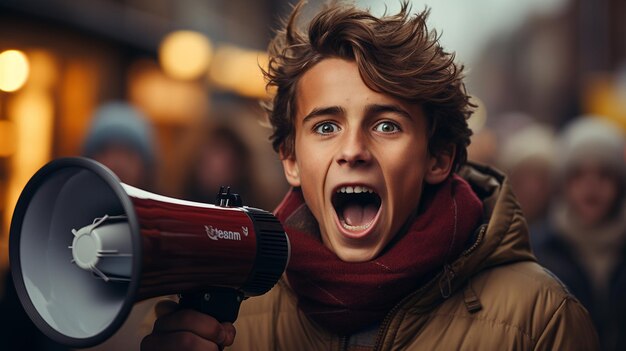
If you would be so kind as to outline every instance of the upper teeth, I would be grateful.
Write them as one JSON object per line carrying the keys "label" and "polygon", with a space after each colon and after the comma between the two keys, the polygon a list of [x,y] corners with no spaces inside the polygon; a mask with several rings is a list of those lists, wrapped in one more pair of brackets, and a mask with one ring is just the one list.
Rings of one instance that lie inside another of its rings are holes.
{"label": "upper teeth", "polygon": [[376,192],[372,189],[364,186],[343,186],[337,190],[337,193],[349,193],[347,194],[354,193],[374,193]]}

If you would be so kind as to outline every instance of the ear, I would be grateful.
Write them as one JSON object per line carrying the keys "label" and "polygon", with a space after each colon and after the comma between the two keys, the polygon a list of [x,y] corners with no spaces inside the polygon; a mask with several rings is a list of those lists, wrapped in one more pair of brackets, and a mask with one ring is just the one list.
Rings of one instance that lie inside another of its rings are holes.
{"label": "ear", "polygon": [[430,155],[428,162],[428,168],[425,175],[425,180],[428,184],[432,184],[432,185],[440,183],[446,179],[449,175],[452,170],[453,161],[455,160],[456,149],[455,145],[450,145],[448,149],[443,150],[439,151],[437,155]]}
{"label": "ear", "polygon": [[301,184],[299,167],[295,155],[285,156],[281,149],[280,156],[283,166],[284,172],[287,182],[293,187],[299,187]]}

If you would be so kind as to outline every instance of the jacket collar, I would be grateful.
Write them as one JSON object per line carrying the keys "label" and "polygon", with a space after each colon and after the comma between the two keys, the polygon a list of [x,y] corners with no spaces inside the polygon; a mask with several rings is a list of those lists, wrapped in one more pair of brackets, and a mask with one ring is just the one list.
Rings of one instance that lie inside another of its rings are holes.
{"label": "jacket collar", "polygon": [[473,163],[469,163],[458,172],[472,187],[474,191],[483,202],[485,224],[476,230],[474,243],[466,249],[457,260],[448,265],[432,280],[407,298],[400,305],[408,304],[413,312],[423,312],[435,307],[443,300],[462,288],[470,278],[491,267],[504,264],[522,261],[537,261],[531,251],[527,225],[509,182],[504,174],[490,167]]}

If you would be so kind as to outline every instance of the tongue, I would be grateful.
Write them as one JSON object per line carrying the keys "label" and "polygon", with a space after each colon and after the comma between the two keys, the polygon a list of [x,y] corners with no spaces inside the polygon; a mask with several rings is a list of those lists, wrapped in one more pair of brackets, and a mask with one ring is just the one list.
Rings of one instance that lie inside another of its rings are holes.
{"label": "tongue", "polygon": [[343,213],[343,217],[345,221],[348,225],[355,226],[361,226],[365,225],[369,223],[373,220],[377,213],[378,209],[374,204],[370,204],[364,205],[357,203],[349,203],[344,206]]}

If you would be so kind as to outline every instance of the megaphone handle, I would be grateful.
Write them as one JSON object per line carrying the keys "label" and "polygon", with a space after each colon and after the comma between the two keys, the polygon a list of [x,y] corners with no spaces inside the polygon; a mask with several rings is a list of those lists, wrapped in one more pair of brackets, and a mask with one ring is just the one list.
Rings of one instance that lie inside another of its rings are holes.
{"label": "megaphone handle", "polygon": [[241,302],[244,300],[244,294],[240,291],[233,289],[216,288],[202,292],[181,294],[179,303],[182,308],[190,308],[202,312],[211,316],[220,322],[234,322],[237,318]]}

